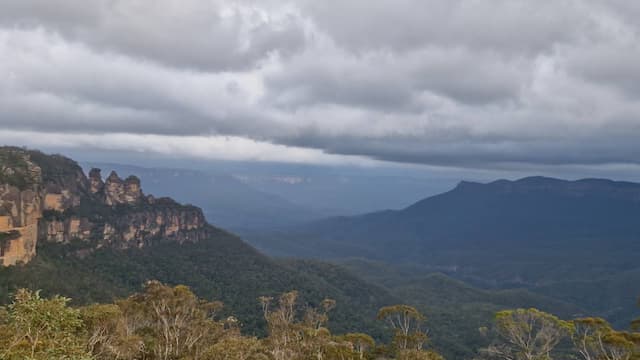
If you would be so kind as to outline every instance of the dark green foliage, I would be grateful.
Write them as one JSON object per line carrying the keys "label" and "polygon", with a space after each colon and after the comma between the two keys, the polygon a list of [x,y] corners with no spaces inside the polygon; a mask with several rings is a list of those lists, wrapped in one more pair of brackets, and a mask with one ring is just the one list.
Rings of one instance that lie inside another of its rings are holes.
{"label": "dark green foliage", "polygon": [[333,218],[280,232],[247,237],[251,243],[269,253],[281,256],[298,256],[324,259],[365,258],[403,266],[401,274],[406,275],[407,268],[420,273],[440,272],[480,288],[495,289],[521,288],[573,304],[596,316],[604,317],[616,327],[625,327],[637,313],[632,300],[640,296],[640,268],[637,261],[640,251],[640,184],[596,179],[569,181],[538,177],[532,177],[514,181],[501,180],[486,184],[463,182],[451,191],[422,200],[402,210],[377,212],[358,216]]}
{"label": "dark green foliage", "polygon": [[33,292],[25,289],[19,289],[15,295],[11,304],[7,307],[4,320],[0,317],[0,359],[7,360],[21,360],[25,359],[36,360],[66,359],[83,360],[91,359],[90,355],[85,348],[83,336],[83,323],[78,310],[67,307],[69,299],[57,296],[50,299],[43,299],[38,291]]}
{"label": "dark green foliage", "polygon": [[522,289],[502,290],[485,290],[474,287],[440,273],[430,273],[422,267],[415,265],[396,266],[374,261],[359,259],[351,259],[340,263],[353,273],[371,282],[382,285],[394,296],[406,303],[414,306],[428,318],[426,326],[430,331],[431,345],[448,359],[462,359],[471,358],[478,348],[486,347],[491,339],[481,333],[479,329],[489,325],[492,321],[495,313],[502,310],[520,307],[535,307],[558,315],[564,318],[572,318],[585,314],[579,307]]}
{"label": "dark green foliage", "polygon": [[[274,296],[292,289],[299,289],[302,304],[318,301],[327,297],[339,300],[330,326],[342,332],[357,332],[376,328],[373,324],[375,311],[392,299],[386,292],[329,265],[295,263],[279,264],[260,254],[236,237],[220,230],[216,230],[211,239],[195,244],[162,243],[143,250],[118,251],[106,249],[98,250],[88,255],[84,251],[90,247],[85,243],[79,242],[64,246],[47,244],[39,246],[37,257],[28,265],[0,269],[0,299],[5,302],[9,300],[9,294],[22,287],[42,289],[45,296],[56,294],[71,297],[75,304],[111,301],[115,298],[124,297],[137,290],[147,280],[156,279],[169,284],[184,284],[190,286],[202,298],[224,301],[227,310],[239,318],[246,333],[264,335],[264,323],[258,300],[259,296]],[[378,335],[383,333],[378,326]]]}
{"label": "dark green foliage", "polygon": [[477,348],[482,347],[487,340],[478,329],[489,323],[496,311],[518,307],[537,307],[570,318],[584,313],[578,307],[521,289],[494,291],[477,289],[440,274],[431,274],[426,276],[421,280],[396,288],[394,294],[401,298],[413,301],[428,317],[430,326],[435,330],[432,339],[445,354],[452,358],[461,358],[474,352]]}
{"label": "dark green foliage", "polygon": [[[87,243],[77,242],[64,246],[56,245],[44,245],[39,248],[39,254],[33,262],[25,266],[0,269],[0,296],[6,301],[8,293],[22,286],[42,290],[45,295],[61,294],[73,298],[75,305],[98,302],[110,302],[113,298],[124,297],[138,290],[147,279],[158,279],[169,284],[186,284],[205,299],[224,301],[227,316],[233,313],[241,320],[245,334],[265,335],[264,326],[257,298],[264,295],[273,296],[292,289],[300,289],[301,303],[315,308],[323,298],[336,299],[337,307],[332,312],[328,325],[336,333],[367,332],[379,340],[389,341],[389,333],[383,324],[374,320],[377,309],[383,306],[403,302],[413,305],[426,315],[431,347],[444,354],[447,359],[469,358],[477,348],[486,346],[489,340],[478,331],[479,327],[489,326],[496,311],[519,307],[536,307],[568,319],[585,315],[578,307],[521,289],[498,291],[478,289],[441,274],[426,273],[415,266],[399,267],[362,260],[346,262],[346,268],[312,260],[283,260],[276,262],[259,254],[235,237],[219,230],[212,239],[198,244],[159,244],[149,249],[124,251],[100,250],[84,258],[74,257],[89,247]],[[355,275],[363,276],[369,283],[362,280]]]}
{"label": "dark green foliage", "polygon": [[32,161],[40,167],[42,172],[42,178],[44,183],[51,183],[61,185],[68,183],[69,179],[73,179],[77,174],[82,174],[82,168],[74,161],[64,156],[56,154],[51,155],[35,150],[29,150],[28,153]]}
{"label": "dark green foliage", "polygon": [[[385,289],[372,283],[364,281],[341,266],[337,266],[331,263],[312,260],[289,260],[280,260],[280,263],[309,279],[311,283],[322,289],[327,289],[324,296],[336,300],[338,307],[333,313],[328,323],[333,332],[344,333],[364,330],[376,339],[388,339],[389,335],[383,324],[375,321],[377,309],[383,306],[400,302],[400,298],[392,295]],[[348,324],[359,323],[364,320],[365,328],[358,329]]]}
{"label": "dark green foliage", "polygon": [[23,190],[35,184],[37,180],[32,176],[26,153],[23,149],[11,147],[0,147],[0,184],[7,184]]}
{"label": "dark green foliage", "polygon": [[[77,184],[84,176],[81,167],[74,161],[61,155],[48,155],[36,150],[32,150],[14,147],[0,147],[0,184],[7,184],[18,187],[21,191],[40,182],[51,185],[56,185],[76,190],[84,191],[84,184]],[[37,165],[40,169],[41,178],[35,173],[32,164]]]}

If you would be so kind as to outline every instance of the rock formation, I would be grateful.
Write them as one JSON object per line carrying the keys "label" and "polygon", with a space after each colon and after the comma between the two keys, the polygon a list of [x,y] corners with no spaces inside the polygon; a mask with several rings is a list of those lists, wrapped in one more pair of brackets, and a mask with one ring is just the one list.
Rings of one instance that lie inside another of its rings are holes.
{"label": "rock formation", "polygon": [[209,236],[211,228],[207,223],[200,208],[182,205],[168,198],[157,199],[143,194],[138,177],[131,176],[123,180],[113,171],[104,182],[99,169],[92,169],[87,178],[76,163],[60,156],[48,156],[41,153],[14,148],[0,148],[0,169],[4,175],[0,175],[0,265],[6,266],[29,262],[35,256],[37,242],[69,243],[75,240],[84,246],[86,252],[105,246],[121,249],[146,247],[158,242],[173,241],[181,243],[199,241]]}
{"label": "rock formation", "polygon": [[30,261],[36,253],[37,229],[43,203],[39,185],[42,180],[40,168],[30,161],[28,156],[19,151],[13,149],[0,153],[0,265],[13,265],[17,263]]}
{"label": "rock formation", "polygon": [[101,170],[96,168],[92,168],[89,173],[90,188],[91,194],[102,193],[104,188],[104,183],[101,176]]}
{"label": "rock formation", "polygon": [[[104,183],[104,192],[106,204],[111,206],[121,204],[135,204],[141,201],[142,195],[140,180],[134,176],[129,176],[126,180],[122,180],[114,170],[111,173]],[[100,174],[100,169],[93,169],[92,172]]]}

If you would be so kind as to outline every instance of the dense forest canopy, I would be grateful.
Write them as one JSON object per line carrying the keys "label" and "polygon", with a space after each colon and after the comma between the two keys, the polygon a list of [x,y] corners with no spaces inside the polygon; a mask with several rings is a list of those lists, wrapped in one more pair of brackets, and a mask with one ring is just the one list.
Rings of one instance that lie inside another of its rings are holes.
{"label": "dense forest canopy", "polygon": [[[401,304],[384,307],[378,310],[377,319],[385,323],[392,336],[389,343],[378,343],[366,333],[332,334],[325,326],[336,304],[334,299],[323,299],[316,308],[300,302],[297,291],[287,292],[276,298],[264,296],[254,300],[260,305],[268,330],[266,336],[259,338],[241,334],[242,325],[235,316],[222,316],[223,302],[200,299],[186,286],[168,286],[156,281],[148,281],[141,292],[109,304],[94,304],[78,308],[69,306],[70,299],[59,296],[44,299],[38,291],[19,289],[8,306],[0,309],[0,360],[43,359],[111,360],[122,359],[169,360],[304,360],[308,359],[329,360],[384,359],[411,360],[444,360],[442,356],[428,347],[429,337],[424,328],[425,316],[413,307]],[[588,360],[625,360],[640,359],[640,333],[615,331],[604,319],[590,318],[562,320],[553,315],[532,308],[499,311],[490,327],[478,329],[489,339],[489,345],[477,351],[477,359],[518,360],[547,360],[573,358]]]}

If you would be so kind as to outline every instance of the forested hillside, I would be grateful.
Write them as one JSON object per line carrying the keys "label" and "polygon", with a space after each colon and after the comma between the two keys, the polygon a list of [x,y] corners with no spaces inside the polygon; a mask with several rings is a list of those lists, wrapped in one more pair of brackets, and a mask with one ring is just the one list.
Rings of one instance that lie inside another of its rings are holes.
{"label": "forested hillside", "polygon": [[[330,218],[303,226],[252,236],[247,239],[263,251],[278,256],[296,256],[326,259],[364,258],[396,266],[408,267],[420,273],[440,272],[480,288],[489,289],[506,289],[523,288],[573,305],[588,313],[606,317],[617,326],[626,326],[637,313],[634,306],[635,300],[640,294],[639,288],[629,285],[640,282],[638,260],[640,251],[640,184],[599,179],[571,181],[540,177],[530,177],[515,181],[500,180],[486,184],[463,182],[451,191],[422,200],[402,210],[378,212],[359,216]],[[374,269],[367,267],[358,274],[368,277]]]}
{"label": "forested hillside", "polygon": [[[0,324],[11,339],[21,324],[15,323],[21,305],[50,306],[80,316],[69,331],[81,331],[70,348],[80,356],[110,359],[207,359],[200,350],[182,348],[183,355],[159,356],[154,340],[144,336],[153,329],[141,323],[125,331],[137,335],[121,339],[117,323],[101,323],[117,333],[104,344],[89,335],[102,313],[88,315],[82,311],[106,311],[113,316],[149,316],[138,312],[150,296],[175,296],[182,301],[199,297],[215,308],[215,322],[202,307],[195,329],[203,323],[226,330],[198,345],[223,353],[241,343],[256,351],[248,355],[278,359],[301,358],[339,359],[360,358],[435,359],[469,359],[478,355],[505,350],[499,342],[501,327],[490,328],[493,321],[521,321],[529,316],[558,329],[558,355],[572,352],[567,343],[576,323],[563,321],[598,315],[612,322],[619,329],[627,327],[635,313],[635,283],[639,273],[632,256],[633,246],[623,253],[608,250],[606,258],[591,252],[601,245],[594,236],[579,249],[574,249],[578,236],[563,242],[536,242],[527,237],[513,237],[514,245],[507,242],[515,233],[511,224],[505,225],[496,221],[512,221],[525,228],[533,224],[534,209],[576,209],[574,216],[559,212],[559,220],[547,215],[537,218],[551,227],[548,234],[583,234],[588,215],[599,214],[604,203],[613,206],[609,214],[635,210],[637,185],[597,181],[569,183],[546,179],[525,179],[521,183],[463,184],[452,192],[426,200],[400,212],[384,212],[353,218],[330,219],[278,234],[262,245],[278,248],[280,254],[311,255],[339,260],[337,264],[318,259],[268,258],[235,235],[207,223],[199,208],[143,193],[140,179],[131,176],[123,180],[114,172],[104,181],[96,168],[87,177],[72,159],[16,148],[2,148],[12,161],[3,161],[3,211],[5,222],[0,241],[15,244],[12,230],[24,216],[14,215],[19,207],[39,230],[29,233],[31,250],[24,259],[0,266],[0,304],[7,306]],[[617,226],[592,224],[594,235],[612,228],[613,240],[623,243],[633,238],[629,230],[636,225],[625,216]],[[270,304],[282,294],[290,312],[284,326],[269,315]],[[588,323],[608,335],[615,334],[634,343],[625,354],[635,351],[634,334],[615,332],[604,320]],[[285,326],[287,335],[306,345],[294,348],[276,344]],[[25,355],[19,337],[4,345],[12,350],[10,360]],[[411,330],[397,323],[397,316],[408,316],[415,322]],[[83,308],[78,313],[57,296],[70,297],[69,305]],[[291,310],[293,298],[301,317],[297,321]],[[52,348],[35,342],[33,353]],[[145,348],[143,354],[127,347],[125,342]],[[518,204],[532,209],[507,212]],[[418,234],[438,236],[418,241]],[[469,216],[487,210],[476,220]],[[144,292],[131,296],[146,283]],[[538,309],[510,312],[513,308]],[[475,240],[467,234],[472,230],[477,234]],[[94,303],[111,304],[86,308]],[[385,345],[373,347],[371,340]],[[1,243],[2,249],[16,250]]]}
{"label": "forested hillside", "polygon": [[[94,304],[78,308],[68,307],[69,298],[59,297],[43,298],[38,291],[19,289],[7,308],[0,307],[0,360],[30,359],[35,360],[65,359],[92,360],[142,359],[155,360],[186,359],[203,360],[304,360],[312,359],[343,360],[369,359],[424,360],[443,360],[443,356],[429,346],[430,334],[436,332],[438,328],[424,329],[425,316],[415,307],[403,304],[382,307],[377,311],[376,319],[385,325],[392,338],[390,342],[378,342],[366,333],[335,334],[325,327],[338,303],[334,299],[324,298],[315,306],[300,304],[297,291],[286,292],[277,297],[259,297],[259,302],[267,331],[262,338],[243,335],[236,317],[223,315],[223,302],[198,298],[186,285],[168,286],[156,281],[147,281],[140,292],[111,304]],[[518,360],[566,358],[633,360],[640,358],[640,333],[615,331],[603,318],[580,318],[566,321],[556,316],[533,308],[497,311],[493,323],[478,329],[487,341],[487,345],[476,350],[477,359],[513,359]]]}
{"label": "forested hillside", "polygon": [[82,242],[65,245],[43,245],[35,259],[27,265],[0,269],[0,302],[7,304],[10,295],[20,288],[41,289],[43,295],[49,296],[57,294],[72,298],[75,305],[97,302],[106,302],[125,297],[140,288],[141,284],[151,279],[156,279],[169,284],[184,284],[190,286],[201,297],[224,301],[227,305],[227,309],[235,314],[241,322],[243,332],[250,334],[264,334],[265,327],[257,299],[261,296],[273,296],[293,289],[300,291],[300,300],[311,304],[325,297],[330,297],[340,302],[329,325],[332,330],[343,332],[368,330],[375,336],[384,336],[373,321],[377,308],[400,301],[384,290],[354,277],[332,265],[324,264],[320,267],[306,266],[299,264],[278,263],[260,254],[231,234],[218,230],[211,238],[195,244],[163,244],[147,249],[132,249],[125,251],[102,249],[86,256],[77,256],[84,249]]}

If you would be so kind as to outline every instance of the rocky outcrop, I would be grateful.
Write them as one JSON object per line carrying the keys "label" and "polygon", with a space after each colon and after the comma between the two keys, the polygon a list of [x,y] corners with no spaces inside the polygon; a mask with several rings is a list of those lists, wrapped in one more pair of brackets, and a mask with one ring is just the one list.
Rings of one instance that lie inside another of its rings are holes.
{"label": "rocky outcrop", "polygon": [[96,168],[94,168],[90,170],[89,174],[90,188],[90,192],[93,194],[98,194],[98,193],[102,194],[104,189],[104,183],[101,176],[101,170]]}
{"label": "rocky outcrop", "polygon": [[[123,180],[113,171],[104,182],[99,169],[92,169],[87,177],[76,163],[67,158],[12,148],[0,148],[0,163],[9,177],[0,178],[5,183],[0,183],[0,264],[5,266],[28,262],[35,256],[37,242],[67,243],[79,241],[84,253],[106,246],[120,249],[139,248],[167,241],[182,243],[199,241],[209,236],[212,228],[206,221],[200,208],[182,205],[168,198],[157,199],[143,194],[140,181],[137,177],[131,176]],[[5,153],[20,154],[19,161],[6,161]]]}
{"label": "rocky outcrop", "polygon": [[60,216],[56,213],[41,220],[40,239],[55,243],[68,243],[74,240],[78,240],[93,244],[96,249],[105,246],[121,249],[132,248],[139,248],[160,242],[171,241],[180,243],[189,242],[196,242],[207,237],[209,233],[209,227],[200,209],[196,207],[180,205],[169,198],[156,199],[153,204],[145,201],[143,206],[129,207],[121,205],[108,217]]}
{"label": "rocky outcrop", "polygon": [[28,262],[36,255],[37,229],[43,203],[40,188],[42,180],[40,168],[30,161],[29,157],[17,150],[11,149],[0,153],[0,178],[4,183],[0,184],[0,265],[11,265]]}
{"label": "rocky outcrop", "polygon": [[202,240],[208,236],[208,231],[202,231],[207,228],[207,223],[200,209],[192,206],[181,206],[169,199],[161,199],[155,205],[145,209],[130,211],[104,225],[102,232],[104,239],[104,244],[118,248],[142,247],[151,245],[157,242],[171,241],[180,243],[189,242],[196,242]]}
{"label": "rocky outcrop", "polygon": [[[121,204],[135,204],[141,201],[142,195],[140,180],[134,176],[129,176],[126,180],[122,180],[114,170],[111,173],[104,183],[104,192],[106,204],[111,206]],[[97,171],[99,173],[100,169],[95,169],[91,171]]]}

